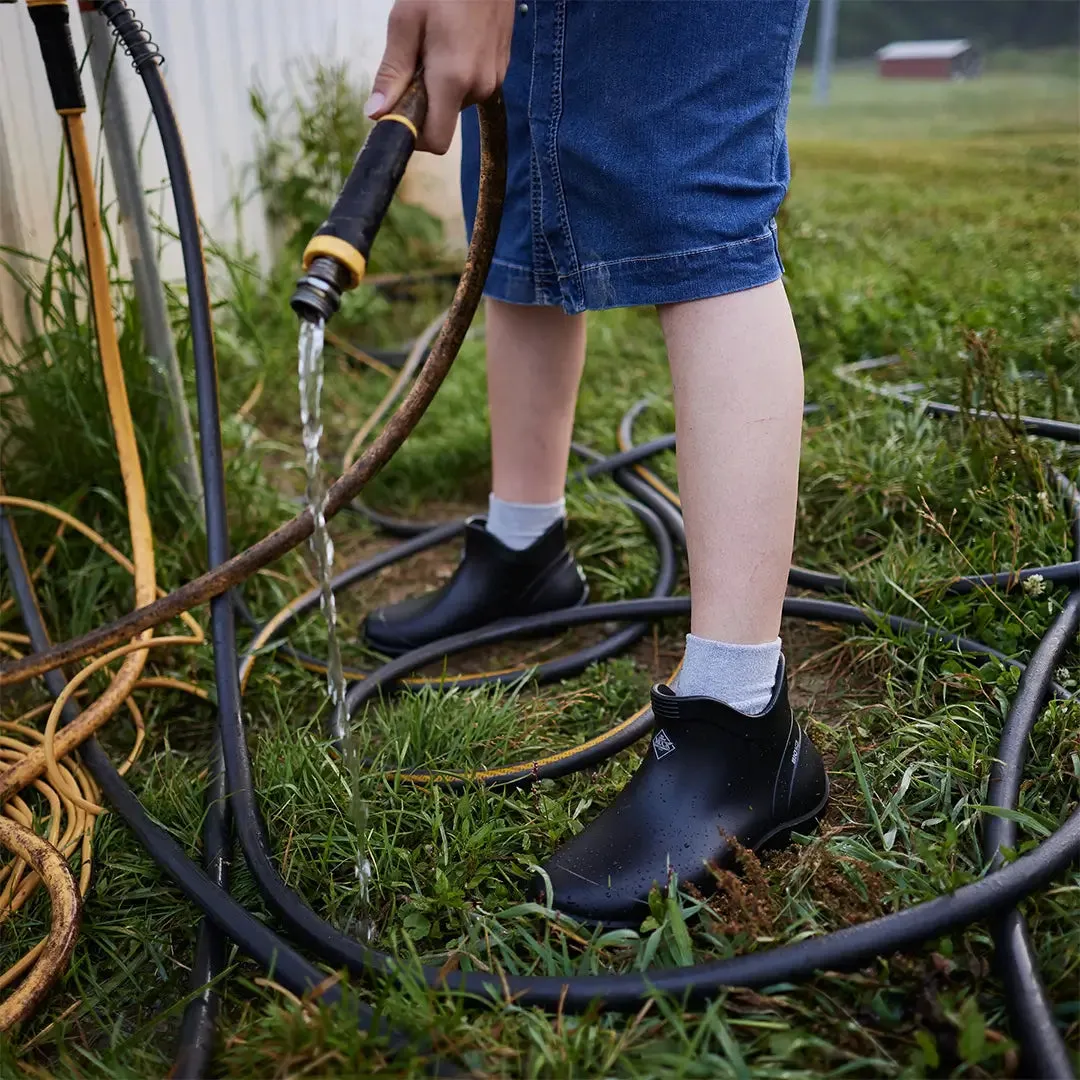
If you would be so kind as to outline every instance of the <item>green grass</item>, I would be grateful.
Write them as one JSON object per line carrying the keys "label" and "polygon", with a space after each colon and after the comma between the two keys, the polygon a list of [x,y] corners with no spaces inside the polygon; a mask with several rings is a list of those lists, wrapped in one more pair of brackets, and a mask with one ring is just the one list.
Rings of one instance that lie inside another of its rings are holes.
{"label": "green grass", "polygon": [[[1076,473],[1076,450],[1016,440],[1004,429],[933,421],[839,383],[835,363],[898,351],[904,364],[878,377],[924,383],[944,400],[1009,402],[1037,414],[1080,420],[1075,85],[1022,74],[961,85],[879,84],[860,75],[837,77],[835,106],[820,114],[799,89],[792,110],[793,185],[783,212],[782,247],[806,364],[808,398],[824,406],[806,422],[796,562],[853,574],[869,603],[978,637],[1023,659],[1060,606],[1060,594],[944,598],[940,584],[955,574],[1053,562],[1067,557],[1067,525],[1033,471],[1034,455]],[[585,824],[631,774],[636,748],[590,773],[516,792],[425,793],[370,775],[358,785],[369,812],[363,836],[352,825],[349,790],[328,759],[322,678],[264,659],[245,698],[261,805],[286,879],[338,927],[373,925],[377,944],[396,953],[524,974],[626,970],[757,950],[933,897],[983,873],[977,825],[1000,725],[1017,678],[997,665],[970,662],[937,645],[882,633],[785,626],[797,704],[830,764],[835,796],[824,827],[703,908],[692,897],[664,906],[639,931],[575,940],[519,904],[530,868]],[[997,1077],[1017,1068],[985,925],[844,975],[823,975],[804,985],[725,994],[701,1010],[658,999],[638,1016],[550,1017],[514,1004],[479,1012],[416,989],[374,990],[395,1022],[433,1037],[480,1076]],[[0,1075],[38,1068],[61,1077],[162,1075],[170,1063],[197,917],[110,813],[95,832],[96,875],[71,969],[32,1021],[0,1045]],[[628,656],[555,688],[408,695],[369,711],[359,727],[361,747],[380,764],[495,764],[566,746],[632,712],[677,657],[682,625],[674,621]],[[293,318],[286,308],[291,266],[262,283],[233,260],[231,293],[216,312],[234,545],[245,544],[287,516],[300,476]],[[21,423],[4,445],[5,489],[71,505],[122,548],[128,546],[117,473],[85,328],[73,310],[56,312],[4,408]],[[344,1010],[299,1010],[235,955],[227,987],[217,1068],[226,1076],[424,1074],[408,1056],[391,1062],[353,1030]],[[481,340],[470,341],[427,417],[369,494],[374,505],[407,513],[453,514],[481,506],[489,484]],[[609,451],[623,409],[646,393],[657,397],[640,436],[670,428],[669,389],[660,333],[652,311],[610,312],[592,320],[577,437]],[[153,815],[196,856],[211,711],[175,693],[145,694],[149,744],[129,778]],[[655,560],[631,515],[595,498],[612,490],[604,483],[571,492],[574,539],[598,596],[639,596],[648,590]],[[1025,848],[1074,808],[1080,771],[1080,707],[1056,704],[1037,725],[1021,801]],[[1024,906],[1051,997],[1073,1047],[1079,1041],[1080,876],[1073,872]],[[72,537],[41,584],[47,616],[58,637],[86,630],[130,604],[130,584]],[[180,504],[153,430],[154,402],[135,395],[157,528],[161,583],[171,587],[199,569],[202,539]],[[328,458],[336,460],[386,382],[331,361],[325,391]],[[424,587],[454,560],[449,548],[362,586],[342,606],[348,656],[363,660],[354,631],[363,611],[380,598]],[[388,341],[416,333],[442,296],[405,310],[364,292],[343,324],[357,341]],[[306,585],[298,552],[244,591],[262,616]],[[0,969],[38,938],[49,914],[41,902],[3,928]],[[350,517],[331,523],[343,562],[385,543]],[[204,650],[154,660],[152,666],[211,684],[210,655]],[[247,907],[270,918],[241,866],[233,890]],[[126,720],[113,721],[104,741],[119,756],[131,739]],[[261,376],[265,391],[246,421],[232,416]],[[50,530],[19,514],[31,550],[45,544]],[[123,335],[132,380],[141,385],[137,334]],[[353,871],[359,854],[375,871],[366,901]],[[318,650],[324,632],[312,617],[295,638]],[[1061,677],[1080,682],[1080,656],[1074,650]]]}
{"label": "green grass", "polygon": [[1037,68],[996,70],[992,57],[986,74],[966,81],[910,80],[882,79],[873,69],[862,66],[842,70],[834,77],[827,109],[815,104],[811,96],[812,72],[800,69],[796,76],[790,111],[791,131],[796,137],[820,139],[939,139],[953,141],[977,135],[1006,132],[1013,133],[1055,132],[1075,135],[1080,119],[1080,103],[1077,92],[1080,58],[1075,51],[1063,50],[1060,54],[1040,55]]}

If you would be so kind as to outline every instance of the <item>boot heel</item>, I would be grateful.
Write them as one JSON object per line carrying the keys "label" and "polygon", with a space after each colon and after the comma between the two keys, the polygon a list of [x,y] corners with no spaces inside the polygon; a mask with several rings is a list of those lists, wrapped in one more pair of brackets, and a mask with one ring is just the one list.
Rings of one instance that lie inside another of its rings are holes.
{"label": "boot heel", "polygon": [[790,844],[793,833],[797,831],[806,835],[816,829],[825,812],[828,803],[831,785],[826,777],[826,789],[824,797],[819,805],[813,812],[802,819],[783,826],[774,834],[769,835],[758,845],[757,850],[762,852],[784,848]]}

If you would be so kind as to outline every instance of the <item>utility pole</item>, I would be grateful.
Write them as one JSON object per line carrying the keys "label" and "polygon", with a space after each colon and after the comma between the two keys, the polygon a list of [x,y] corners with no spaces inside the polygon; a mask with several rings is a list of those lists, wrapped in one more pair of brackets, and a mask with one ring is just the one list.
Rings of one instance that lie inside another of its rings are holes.
{"label": "utility pole", "polygon": [[820,11],[814,61],[814,79],[813,100],[820,105],[828,105],[832,70],[835,62],[839,0],[820,0]]}
{"label": "utility pole", "polygon": [[153,369],[157,373],[163,420],[170,425],[175,435],[174,450],[178,478],[185,492],[190,496],[201,519],[203,513],[202,490],[193,434],[181,373],[168,316],[165,294],[154,256],[155,246],[145,202],[137,154],[119,72],[113,69],[113,37],[103,16],[93,11],[84,11],[82,18],[117,200],[125,235],[147,352]]}

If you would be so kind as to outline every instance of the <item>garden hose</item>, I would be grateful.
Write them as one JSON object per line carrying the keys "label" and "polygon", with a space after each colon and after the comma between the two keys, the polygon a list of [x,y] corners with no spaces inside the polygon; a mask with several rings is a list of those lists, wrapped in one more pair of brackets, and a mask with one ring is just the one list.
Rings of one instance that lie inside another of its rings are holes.
{"label": "garden hose", "polygon": [[[1031,578],[1039,578],[1056,585],[1074,586],[1080,582],[1080,561],[1074,560],[1046,566],[1029,567],[1022,570],[959,576],[944,583],[943,595],[965,595],[979,588],[991,588],[1011,592]],[[789,573],[789,585],[814,591],[853,594],[858,590],[841,576],[792,567]],[[633,436],[634,423],[650,405],[649,399],[641,399],[626,412],[620,422],[617,437],[620,450],[629,454],[637,448]],[[634,466],[635,473],[665,500],[681,512],[681,501],[678,495],[653,472],[640,463]],[[1032,417],[1026,417],[1033,433],[1056,439],[1046,432],[1060,430],[1064,422]],[[851,368],[864,370],[868,365],[865,361],[839,366],[833,370],[842,380],[864,391],[879,392],[872,384],[852,383],[847,370]],[[926,403],[929,414],[952,417],[960,414],[958,410],[935,412],[933,407],[942,403]],[[1062,488],[1063,477],[1053,477],[1054,481],[1068,500],[1068,481]],[[882,393],[910,405],[916,403],[912,398]],[[972,411],[972,418],[986,420],[991,414],[979,415]],[[936,587],[937,583],[918,583],[918,587]],[[806,406],[804,414],[815,411],[812,406]],[[869,362],[874,366],[881,366],[882,360]],[[1080,425],[1065,425],[1077,428],[1080,434]],[[885,358],[891,363],[899,358]],[[1044,429],[1041,425],[1053,425]]]}
{"label": "garden hose", "polygon": [[[80,748],[81,757],[103,794],[161,868],[201,910],[210,915],[213,925],[265,970],[274,974],[275,981],[298,996],[314,997],[326,1005],[344,1000],[341,989],[328,979],[328,972],[314,966],[230,896],[226,888],[190,859],[176,841],[151,819],[93,735]],[[49,637],[24,563],[15,562],[9,568],[18,606],[34,649],[48,648]],[[385,1025],[367,1005],[350,1000],[349,1004],[363,1030],[385,1030]],[[56,699],[64,692],[67,681],[61,672],[52,669],[44,676],[49,692]],[[205,1011],[198,1032],[201,1039],[212,1033],[213,1011]],[[76,722],[79,713],[70,700],[63,707],[65,723]],[[180,1070],[193,1076],[191,1046],[184,1045],[181,1057],[190,1063]],[[390,1031],[390,1047],[402,1047],[408,1042],[404,1037]],[[0,530],[15,530],[10,519],[0,518]],[[211,983],[219,977],[222,967],[213,969]]]}
{"label": "garden hose", "polygon": [[[512,998],[523,1005],[579,1012],[597,1003],[613,1010],[635,1010],[657,990],[691,1003],[705,1001],[726,986],[762,987],[809,977],[819,970],[846,970],[980,919],[1007,915],[1022,898],[1039,889],[1080,855],[1079,809],[1031,851],[950,894],[844,930],[765,951],[692,967],[599,976],[512,976],[496,973],[420,968],[419,973],[430,986],[458,991],[484,1005]],[[245,729],[240,713],[236,647],[224,615],[214,626],[220,732],[225,765],[225,790],[234,811],[241,848],[263,896],[293,934],[331,962],[361,973],[398,978],[410,970],[392,957],[347,938],[321,919],[282,881],[273,863],[264,824],[257,806]],[[92,738],[84,744],[84,757],[104,792],[161,866],[228,936],[261,963],[274,963],[277,981],[313,990],[312,968],[212,882],[144,812]],[[49,672],[51,692],[61,694],[65,681],[53,668],[107,648],[229,588],[311,534],[310,515],[302,514],[269,538],[143,611],[62,646],[49,648],[35,606],[19,601],[35,655],[4,667],[13,679]],[[440,656],[514,632],[539,632],[601,619],[622,622],[684,614],[690,599],[671,597],[590,606],[464,635],[399,658],[350,690],[350,704],[355,708],[430,656]],[[410,395],[369,450],[332,489],[328,517],[352,498],[398,447],[436,390],[440,375],[429,377],[429,369],[449,368],[476,303],[457,325],[453,311]],[[1052,684],[1052,670],[1073,642],[1080,619],[1075,583],[1073,594],[1025,669],[1004,726],[1008,732],[1029,730],[1047,697],[1064,693]],[[834,601],[788,598],[787,613],[821,620],[879,626],[883,616]],[[148,89],[159,73],[151,62],[138,63],[139,47],[146,44],[121,0],[107,0],[102,7],[131,50]],[[503,188],[489,132],[485,133],[479,225],[490,245],[492,220],[485,215]],[[208,471],[221,472],[220,432],[208,427],[200,407],[200,436],[219,450],[202,455],[209,517],[224,522],[224,487],[211,503]],[[898,616],[883,617],[895,631],[918,631],[1020,667],[987,647]],[[473,254],[454,303],[472,288],[474,302],[486,271]],[[216,405],[216,388],[202,365],[198,370],[200,389]],[[15,565],[11,575],[32,598],[27,568]],[[491,105],[481,109],[483,127],[492,121]],[[180,190],[170,162],[176,199],[191,198]],[[200,298],[190,291],[193,323]],[[231,620],[232,603],[215,605]],[[1071,513],[1075,521],[1079,512],[1073,488]],[[186,265],[189,276],[202,273],[201,266]],[[1020,767],[1015,756],[1004,761],[1008,768]],[[1055,1029],[1041,1035],[1060,1039]]]}
{"label": "garden hose", "polygon": [[351,467],[360,448],[394,403],[401,395],[425,360],[432,342],[448,316],[448,311],[443,311],[421,332],[409,352],[401,368],[384,396],[353,436],[344,455],[343,470],[347,471]]}
{"label": "garden hose", "polygon": [[834,367],[834,374],[849,385],[866,392],[889,397],[905,405],[919,409],[932,416],[955,418],[967,418],[979,421],[999,421],[1012,429],[1062,442],[1080,444],[1080,424],[1054,419],[1011,414],[994,409],[966,408],[952,404],[914,396],[911,392],[868,381],[859,377],[864,372],[894,365],[902,359],[898,355],[866,359]]}
{"label": "garden hose", "polygon": [[[451,686],[462,689],[528,679],[537,685],[579,675],[589,665],[622,651],[622,632],[595,646],[545,663],[486,672],[409,679],[408,674],[428,663],[478,645],[501,642],[516,635],[512,624],[502,624],[486,642],[477,641],[472,633],[461,636],[461,649],[451,648],[449,640],[432,644],[422,655],[410,654],[406,661],[372,671],[345,666],[345,678],[351,682],[372,681],[362,690],[354,688],[353,711],[371,696],[407,686]],[[548,757],[477,772],[454,773],[402,766],[392,774],[412,784],[433,782],[459,789],[469,785],[512,786],[558,777],[595,766],[630,745],[652,728],[651,713],[647,706],[600,735]],[[259,655],[272,645],[310,671],[326,674],[325,661],[289,646],[285,633],[290,625],[319,606],[319,590],[315,586],[283,607],[256,633],[241,663],[241,685],[245,687]],[[335,594],[360,582],[379,570],[459,535],[465,522],[443,524],[424,531],[403,519],[393,519],[396,531],[404,525],[416,530],[416,538],[340,572],[330,584]],[[968,592],[980,586],[1007,589],[1037,573],[1052,583],[1076,581],[1080,563],[1074,562],[1024,571],[953,579],[945,586],[948,593]],[[639,512],[657,548],[661,564],[653,596],[669,596],[673,577],[671,541],[655,516]],[[790,584],[823,592],[853,591],[853,586],[832,575],[792,567]],[[593,464],[577,476],[597,476],[609,471],[619,475],[623,455],[606,458],[578,445],[578,454],[594,456]],[[632,420],[646,403],[642,402],[630,409],[620,426],[620,441],[630,443],[623,449],[632,453]],[[540,619],[528,633],[554,632],[564,628],[560,622]],[[896,618],[891,628],[899,632],[920,628]],[[866,611],[855,618],[861,625],[871,625],[876,613]],[[966,641],[962,647],[978,651],[978,644]],[[825,617],[835,620],[837,609],[829,608]],[[998,653],[995,658],[1009,664],[1009,659]],[[665,448],[671,443],[667,438],[660,443]]]}
{"label": "garden hose", "polygon": [[372,244],[406,170],[427,112],[427,94],[420,69],[390,111],[378,119],[369,131],[326,221],[315,231],[301,257],[305,271],[289,303],[301,319],[325,323],[337,312],[343,291],[356,287],[364,276]]}
{"label": "garden hose", "polygon": [[[140,459],[125,384],[110,299],[109,282],[103,234],[93,179],[93,167],[83,119],[85,108],[68,21],[67,6],[42,0],[28,0],[57,112],[61,116],[73,177],[86,254],[94,324],[125,493],[135,570],[135,608],[152,603],[156,596],[153,542]],[[146,663],[146,651],[132,652],[102,696],[82,714],[77,731],[67,732],[56,749],[61,757],[81,741],[81,734],[94,732],[121,706]],[[6,771],[0,781],[0,800],[39,774],[43,756],[37,751]],[[148,629],[140,633],[143,641],[151,635]]]}
{"label": "garden hose", "polygon": [[0,815],[0,845],[31,865],[48,890],[52,909],[52,922],[50,931],[19,987],[0,1003],[0,1031],[7,1030],[11,1025],[32,1012],[55,980],[66,968],[77,939],[81,907],[79,891],[65,857],[54,845],[43,839],[29,827],[31,821],[22,824]]}
{"label": "garden hose", "polygon": [[[501,97],[497,95],[478,107],[481,121],[483,178],[478,199],[478,215],[462,275],[446,319],[411,390],[372,443],[351,468],[330,485],[326,494],[325,517],[331,518],[379,472],[415,426],[447,374],[468,329],[480,299],[499,224],[505,190],[506,142],[505,115]],[[220,595],[308,539],[313,531],[313,517],[307,509],[247,549],[163,597],[116,621],[35,655],[0,665],[0,685],[12,685],[98,652]],[[153,53],[147,49],[144,32],[122,0],[106,0],[99,6],[131,53],[149,90],[162,82]],[[166,143],[170,177],[179,186],[179,170],[174,174],[168,148],[171,142],[183,161],[178,134]],[[194,339],[198,297],[189,297]],[[216,385],[206,390],[204,379],[199,398],[216,393]],[[186,266],[186,275],[202,273],[202,268]]]}
{"label": "garden hose", "polygon": [[[141,466],[112,313],[104,239],[93,180],[93,167],[83,120],[85,105],[69,25],[67,5],[46,0],[28,0],[29,12],[37,34],[54,105],[62,120],[85,248],[93,321],[127,506],[132,547],[136,607],[152,601],[156,595],[153,542]],[[50,839],[53,853],[62,860],[81,850],[80,888],[84,893],[89,883],[93,817],[100,809],[80,767],[63,761],[76,743],[101,726],[126,702],[137,724],[136,754],[144,731],[141,713],[131,697],[145,665],[151,631],[144,632],[126,651],[126,659],[103,692],[81,716],[78,728],[67,740],[54,737],[58,709],[52,710],[43,738],[17,722],[13,729],[20,738],[2,736],[6,812],[17,806],[16,792],[32,780],[51,805]],[[27,956],[0,977],[0,985],[8,985],[21,976],[22,982],[0,1007],[0,1031],[23,1018],[62,971],[71,951],[57,949],[52,936],[26,955],[37,957],[26,974]],[[23,905],[41,879],[53,894],[54,918],[77,918],[78,906],[58,903],[54,881],[41,872],[20,882],[25,858],[5,867],[7,882],[0,896],[0,922]],[[0,543],[7,564],[27,570],[17,536],[5,518]],[[80,682],[109,661],[101,659],[76,677]],[[62,838],[57,835],[62,805],[69,825]],[[35,848],[34,865],[48,865],[55,876],[51,857],[43,863],[41,851]],[[79,683],[73,679],[64,692],[72,694]],[[21,502],[0,496],[7,505]],[[44,770],[48,781],[36,779]],[[71,930],[72,948],[77,931]]]}
{"label": "garden hose", "polygon": [[[556,659],[529,666],[515,666],[493,671],[404,680],[412,686],[434,685],[470,689],[479,685],[511,684],[528,675],[538,683],[554,682],[580,674],[593,664],[620,654],[639,640],[648,631],[649,623],[638,621],[613,632],[601,641]],[[332,580],[331,589],[336,593],[413,554],[459,535],[463,531],[464,522],[448,524],[425,535],[424,542],[408,542],[347,569]],[[313,587],[278,611],[255,635],[241,662],[241,687],[246,685],[258,656],[272,642],[281,640],[281,635],[290,624],[320,605],[319,587]],[[655,598],[671,595],[676,583],[677,565],[672,541],[661,520],[648,506],[629,500],[621,500],[646,526],[658,554],[658,565],[652,593]],[[293,649],[282,641],[281,650],[309,670],[325,674],[327,665],[320,659]],[[364,670],[346,666],[343,673],[348,681],[364,680],[368,675]]]}

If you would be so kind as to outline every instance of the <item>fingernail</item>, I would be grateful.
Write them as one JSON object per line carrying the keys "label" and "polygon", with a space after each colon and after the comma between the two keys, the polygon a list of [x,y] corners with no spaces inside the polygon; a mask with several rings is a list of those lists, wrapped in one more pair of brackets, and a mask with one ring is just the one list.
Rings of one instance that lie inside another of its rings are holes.
{"label": "fingernail", "polygon": [[364,107],[365,115],[370,118],[374,116],[385,104],[386,100],[385,96],[382,92],[376,91],[368,99]]}

